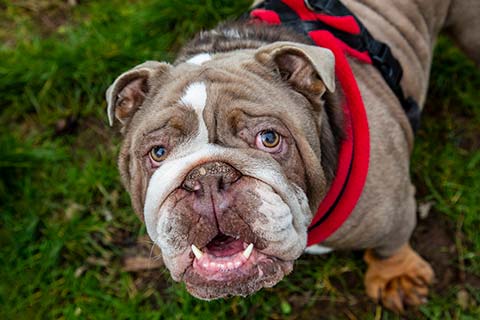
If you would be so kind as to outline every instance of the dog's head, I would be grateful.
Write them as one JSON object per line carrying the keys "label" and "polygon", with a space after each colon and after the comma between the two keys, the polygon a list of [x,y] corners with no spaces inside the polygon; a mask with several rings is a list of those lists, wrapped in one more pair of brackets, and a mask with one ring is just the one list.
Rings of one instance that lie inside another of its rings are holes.
{"label": "dog's head", "polygon": [[324,195],[335,168],[335,142],[331,132],[325,97],[334,90],[334,58],[329,50],[297,43],[280,42],[253,49],[214,54],[202,54],[186,58],[173,65],[149,61],[121,74],[107,91],[109,122],[117,120],[121,123],[124,139],[119,158],[119,166],[123,182],[131,197],[135,211],[144,220],[149,236],[160,247],[164,261],[174,280],[185,282],[188,290],[198,298],[211,299],[231,295],[245,295],[275,284],[292,270],[294,260],[298,258],[306,247],[307,227],[320,200]]}

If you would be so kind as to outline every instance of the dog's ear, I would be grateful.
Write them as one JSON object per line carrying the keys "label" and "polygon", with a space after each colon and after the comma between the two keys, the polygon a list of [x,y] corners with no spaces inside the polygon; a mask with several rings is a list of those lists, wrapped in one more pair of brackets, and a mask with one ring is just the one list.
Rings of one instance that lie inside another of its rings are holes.
{"label": "dog's ear", "polygon": [[275,43],[263,46],[259,48],[255,55],[256,60],[265,65],[273,67],[279,72],[282,79],[286,81],[295,89],[310,99],[318,99],[325,93],[325,89],[331,92],[335,91],[335,59],[333,54],[330,50],[316,46],[290,42],[275,42]]}
{"label": "dog's ear", "polygon": [[153,76],[158,76],[166,72],[171,67],[168,63],[164,63],[155,61],[147,61],[120,75],[107,90],[106,93],[108,119],[111,127],[116,117],[123,125],[132,117],[144,101],[147,93],[149,92]]}

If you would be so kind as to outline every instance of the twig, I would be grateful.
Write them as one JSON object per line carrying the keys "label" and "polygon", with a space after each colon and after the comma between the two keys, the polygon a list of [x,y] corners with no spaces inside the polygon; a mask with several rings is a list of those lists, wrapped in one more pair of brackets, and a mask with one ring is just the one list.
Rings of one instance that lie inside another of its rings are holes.
{"label": "twig", "polygon": [[462,213],[459,217],[457,221],[456,227],[455,238],[455,243],[457,251],[459,263],[459,276],[460,280],[464,283],[466,279],[465,267],[464,254],[464,250],[462,242],[463,235],[462,232],[462,228],[464,220],[464,214]]}

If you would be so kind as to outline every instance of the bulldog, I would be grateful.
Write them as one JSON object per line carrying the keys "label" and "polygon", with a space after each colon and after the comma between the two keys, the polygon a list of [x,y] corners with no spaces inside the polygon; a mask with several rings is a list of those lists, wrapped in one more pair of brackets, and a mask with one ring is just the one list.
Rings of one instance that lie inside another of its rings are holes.
{"label": "bulldog", "polygon": [[[400,313],[406,305],[418,305],[424,302],[434,275],[431,267],[407,244],[417,220],[414,191],[409,174],[409,160],[413,145],[413,130],[398,98],[375,67],[352,55],[341,55],[332,47],[324,47],[289,26],[248,20],[225,23],[213,30],[201,32],[183,48],[174,63],[147,61],[120,75],[107,90],[108,115],[110,123],[119,122],[123,138],[118,164],[123,184],[130,195],[134,211],[144,221],[149,236],[161,250],[164,262],[174,280],[184,282],[191,295],[207,300],[236,295],[244,296],[274,285],[292,271],[294,262],[305,250],[319,253],[318,238],[322,246],[333,249],[366,249],[365,260],[368,266],[365,277],[366,292],[373,299]],[[387,44],[403,70],[401,85],[404,93],[422,106],[425,100],[434,41],[443,26],[452,32],[461,46],[480,63],[480,2],[473,0],[404,0],[400,1],[370,0],[342,0],[343,4],[359,19],[375,39]],[[316,213],[336,187],[338,197],[333,200],[344,206],[335,219],[328,216],[316,217]],[[329,226],[320,235],[313,235],[313,228],[324,220]],[[351,141],[350,160],[345,164],[342,158]],[[337,182],[342,173],[354,182]]]}

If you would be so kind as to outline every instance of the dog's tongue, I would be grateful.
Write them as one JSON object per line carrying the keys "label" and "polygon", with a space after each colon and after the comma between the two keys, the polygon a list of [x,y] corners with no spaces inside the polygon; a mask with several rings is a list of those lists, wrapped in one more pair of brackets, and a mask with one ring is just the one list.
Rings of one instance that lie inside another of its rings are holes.
{"label": "dog's tongue", "polygon": [[242,240],[231,237],[223,234],[219,234],[206,246],[207,252],[212,255],[217,257],[221,257],[230,256],[242,251],[245,249],[244,243]]}

